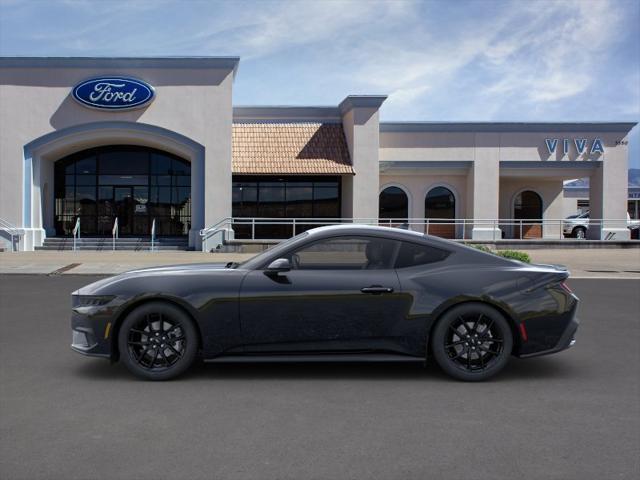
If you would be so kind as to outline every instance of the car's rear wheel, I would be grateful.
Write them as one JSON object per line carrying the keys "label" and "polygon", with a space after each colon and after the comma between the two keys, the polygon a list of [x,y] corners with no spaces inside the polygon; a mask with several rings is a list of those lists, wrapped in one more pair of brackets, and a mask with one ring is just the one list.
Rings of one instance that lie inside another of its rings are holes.
{"label": "car's rear wheel", "polygon": [[574,237],[578,239],[585,239],[586,237],[586,229],[583,227],[578,227],[574,229],[573,234],[574,232]]}
{"label": "car's rear wheel", "polygon": [[513,346],[513,338],[511,329],[508,322],[500,312],[488,305],[477,303],[469,303],[451,309],[441,317],[436,325],[431,338],[432,351],[436,361],[443,371],[454,378],[466,381],[479,381],[487,379],[498,373],[508,362]]}
{"label": "car's rear wheel", "polygon": [[174,305],[164,302],[151,302],[141,306],[130,312],[124,320],[119,330],[118,343],[121,360],[130,371],[141,378],[153,380],[165,380],[173,378],[181,374],[189,368],[195,359],[198,348],[198,334],[193,322],[189,316],[182,310]]}

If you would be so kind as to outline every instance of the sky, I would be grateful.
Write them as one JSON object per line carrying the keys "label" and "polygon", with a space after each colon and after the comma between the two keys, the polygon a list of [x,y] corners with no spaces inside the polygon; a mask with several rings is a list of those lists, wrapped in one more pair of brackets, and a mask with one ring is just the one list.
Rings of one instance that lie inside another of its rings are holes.
{"label": "sky", "polygon": [[[0,0],[0,55],[59,56],[241,56],[240,65],[234,88],[234,105],[336,105],[348,94],[384,94],[389,96],[381,110],[381,121],[640,121],[640,0],[543,0],[377,1],[307,0],[285,1],[143,0]],[[630,167],[640,168],[640,128],[635,127],[630,137]]]}

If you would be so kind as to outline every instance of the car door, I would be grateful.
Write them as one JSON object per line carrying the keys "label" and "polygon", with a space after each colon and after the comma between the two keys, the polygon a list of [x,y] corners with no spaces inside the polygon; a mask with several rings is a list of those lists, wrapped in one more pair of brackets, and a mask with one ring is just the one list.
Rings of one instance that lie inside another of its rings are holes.
{"label": "car door", "polygon": [[240,315],[242,334],[248,351],[272,352],[313,351],[340,351],[377,350],[391,348],[389,338],[406,317],[410,305],[406,296],[401,295],[399,282],[393,264],[399,245],[395,240],[376,237],[341,236],[312,241],[282,255],[290,261],[292,270],[275,274],[270,273],[264,268],[250,272],[244,279],[240,294]]}

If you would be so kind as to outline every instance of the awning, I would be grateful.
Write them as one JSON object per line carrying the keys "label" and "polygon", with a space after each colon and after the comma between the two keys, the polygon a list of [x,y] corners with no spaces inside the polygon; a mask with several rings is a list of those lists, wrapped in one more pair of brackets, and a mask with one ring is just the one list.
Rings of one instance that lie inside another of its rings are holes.
{"label": "awning", "polygon": [[354,174],[342,124],[317,123],[234,123],[232,143],[233,155],[233,173],[251,175],[321,175]]}

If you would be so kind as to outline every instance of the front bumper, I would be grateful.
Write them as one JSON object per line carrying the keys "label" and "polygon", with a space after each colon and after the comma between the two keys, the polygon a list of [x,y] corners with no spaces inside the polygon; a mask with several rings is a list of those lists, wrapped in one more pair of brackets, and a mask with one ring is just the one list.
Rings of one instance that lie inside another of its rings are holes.
{"label": "front bumper", "polygon": [[111,358],[111,336],[113,328],[112,316],[112,309],[108,307],[81,307],[72,309],[71,325],[72,333],[72,338],[71,349],[76,352],[86,355],[91,356]]}
{"label": "front bumper", "polygon": [[567,349],[573,346],[576,342],[575,337],[580,321],[575,317],[573,317],[560,337],[556,345],[549,349],[518,355],[519,358],[527,358],[534,357],[556,353]]}

